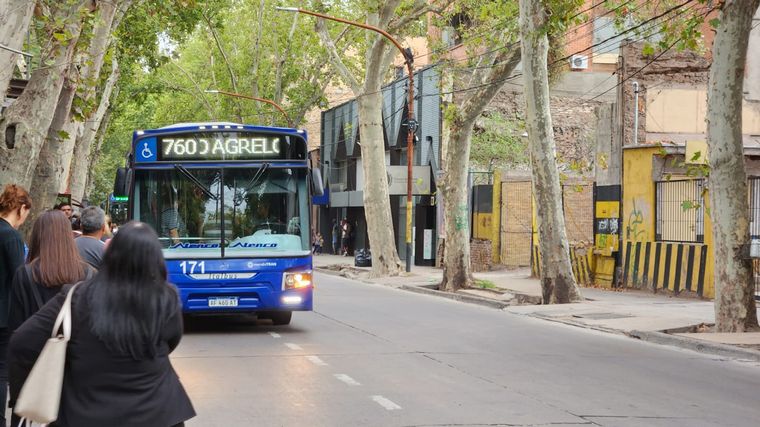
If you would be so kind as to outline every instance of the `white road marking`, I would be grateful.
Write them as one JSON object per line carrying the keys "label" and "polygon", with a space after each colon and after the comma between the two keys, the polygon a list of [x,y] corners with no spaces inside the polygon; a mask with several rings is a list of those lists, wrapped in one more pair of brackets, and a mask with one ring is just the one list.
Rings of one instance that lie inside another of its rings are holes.
{"label": "white road marking", "polygon": [[345,374],[334,374],[335,378],[349,385],[353,386],[357,386],[361,385],[361,384],[349,376]]}
{"label": "white road marking", "polygon": [[307,360],[318,366],[327,366],[329,365],[317,356],[306,356]]}
{"label": "white road marking", "polygon": [[375,395],[370,398],[377,403],[385,408],[385,409],[390,411],[403,409],[403,408],[390,400],[380,395]]}
{"label": "white road marking", "polygon": [[281,335],[275,332],[269,332],[269,336],[270,335],[274,338],[280,338],[281,336]]}
{"label": "white road marking", "polygon": [[286,346],[292,350],[302,350],[302,346],[301,348],[299,345],[292,343],[285,343],[285,347]]}

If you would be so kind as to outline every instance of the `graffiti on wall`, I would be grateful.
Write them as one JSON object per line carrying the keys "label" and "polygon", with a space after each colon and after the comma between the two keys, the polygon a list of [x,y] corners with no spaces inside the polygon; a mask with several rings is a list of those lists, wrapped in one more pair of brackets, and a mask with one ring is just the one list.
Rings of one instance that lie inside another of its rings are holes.
{"label": "graffiti on wall", "polygon": [[642,204],[640,200],[633,199],[633,207],[628,217],[628,221],[626,229],[626,240],[631,241],[645,241],[647,238],[646,224],[644,222],[644,213],[640,207]]}

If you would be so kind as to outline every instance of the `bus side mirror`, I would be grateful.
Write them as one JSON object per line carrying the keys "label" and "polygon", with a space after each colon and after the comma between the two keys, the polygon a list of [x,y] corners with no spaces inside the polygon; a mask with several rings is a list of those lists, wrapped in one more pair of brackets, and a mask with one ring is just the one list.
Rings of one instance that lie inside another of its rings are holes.
{"label": "bus side mirror", "polygon": [[126,168],[118,168],[116,172],[116,176],[114,184],[113,194],[117,197],[128,197],[128,172]]}
{"label": "bus side mirror", "polygon": [[311,170],[312,186],[312,194],[315,196],[324,196],[324,187],[320,169],[316,168]]}

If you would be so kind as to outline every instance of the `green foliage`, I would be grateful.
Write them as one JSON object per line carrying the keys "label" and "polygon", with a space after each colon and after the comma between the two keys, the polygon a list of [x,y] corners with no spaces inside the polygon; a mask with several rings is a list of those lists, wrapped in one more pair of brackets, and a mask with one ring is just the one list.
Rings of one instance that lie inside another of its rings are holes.
{"label": "green foliage", "polygon": [[475,130],[472,140],[470,159],[472,165],[482,168],[499,167],[516,167],[529,165],[529,152],[527,142],[521,135],[524,127],[523,123],[513,120],[509,120],[497,112],[488,116],[482,116],[482,125]]}
{"label": "green foliage", "polygon": [[475,287],[483,289],[498,289],[497,285],[493,282],[489,280],[483,279],[475,279],[473,283]]}
{"label": "green foliage", "polygon": [[691,209],[698,209],[702,206],[701,205],[695,201],[689,200],[684,200],[686,201],[682,201],[681,206],[683,211],[687,211]]}
{"label": "green foliage", "polygon": [[[309,108],[324,103],[323,89],[331,75],[327,58],[314,30],[315,21],[308,16],[277,12],[274,7],[283,3],[278,0],[264,0],[264,8],[259,11],[260,1],[215,0],[146,0],[132,7],[116,33],[117,42],[113,53],[121,65],[121,75],[118,85],[118,96],[113,100],[111,120],[105,136],[102,153],[94,167],[95,189],[90,199],[101,201],[110,193],[116,167],[123,165],[134,130],[155,128],[179,122],[206,121],[238,121],[236,105],[240,105],[244,123],[285,125],[283,117],[269,105],[250,100],[205,93],[208,88],[234,92],[228,66],[232,69],[239,93],[272,99],[276,97],[275,76],[278,64],[282,64],[282,106],[298,121]],[[227,65],[209,28],[207,20],[211,22],[229,61]],[[290,28],[296,18],[296,30],[290,38]],[[259,22],[263,27],[256,51]],[[344,29],[338,26],[329,29],[336,34]]]}
{"label": "green foliage", "polygon": [[[631,39],[644,42],[643,56],[652,56],[673,46],[680,51],[686,49],[700,52],[704,51],[702,26],[708,13],[716,6],[712,0],[696,0],[687,4],[682,0],[661,0],[654,2],[638,2],[630,3],[626,0],[608,0],[607,5],[608,10],[617,9],[614,15],[616,28],[620,31],[641,25],[640,28],[627,33]],[[710,23],[715,29],[719,21],[713,18]],[[650,21],[653,17],[664,14],[661,18]]]}

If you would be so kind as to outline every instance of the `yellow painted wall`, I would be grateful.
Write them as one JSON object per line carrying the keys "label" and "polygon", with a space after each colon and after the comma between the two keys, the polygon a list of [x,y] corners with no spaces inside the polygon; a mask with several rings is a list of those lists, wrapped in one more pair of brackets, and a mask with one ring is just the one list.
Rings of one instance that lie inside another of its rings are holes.
{"label": "yellow painted wall", "polygon": [[[645,281],[647,287],[654,280],[655,262],[655,250],[659,246],[661,251],[659,259],[660,266],[656,278],[659,289],[666,280],[664,267],[665,251],[668,247],[671,254],[669,274],[667,278],[668,288],[673,290],[676,277],[680,277],[678,289],[682,291],[689,270],[691,269],[693,290],[696,290],[696,277],[701,256],[701,246],[707,245],[703,291],[702,296],[709,298],[714,297],[713,273],[713,246],[711,224],[708,213],[704,214],[704,244],[679,243],[655,244],[656,233],[655,214],[656,204],[655,183],[652,175],[653,169],[653,158],[659,151],[659,147],[624,149],[623,205],[622,209],[623,255],[623,265],[624,271],[626,256],[629,260],[629,267],[624,273],[629,279],[627,283],[631,284],[631,276],[640,278],[646,270],[650,279]],[[696,246],[694,263],[688,265],[687,258],[691,246]],[[676,258],[679,245],[682,247],[682,263],[678,265]],[[649,262],[645,264],[644,255],[649,242],[650,254]],[[709,201],[705,200],[705,211],[709,213]],[[639,259],[637,264],[635,254],[638,245]]]}
{"label": "yellow painted wall", "polygon": [[[705,89],[678,88],[655,88],[647,90],[646,128],[647,132],[664,133],[686,133],[697,134],[706,132],[706,123],[705,119],[707,100]],[[743,134],[760,134],[760,106],[755,103],[751,103],[744,101],[742,110]]]}
{"label": "yellow painted wall", "polygon": [[488,240],[492,238],[492,213],[485,213],[475,212],[473,215],[473,238],[478,239]]}
{"label": "yellow painted wall", "polygon": [[624,150],[624,172],[623,187],[622,226],[623,240],[635,242],[655,241],[655,185],[652,178],[652,157],[658,153],[659,147],[652,148],[630,149]]}

